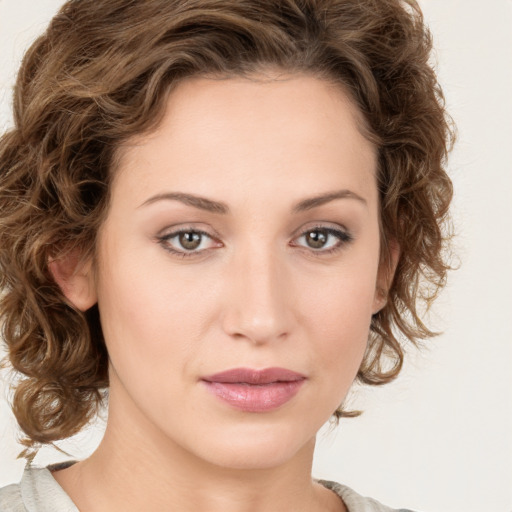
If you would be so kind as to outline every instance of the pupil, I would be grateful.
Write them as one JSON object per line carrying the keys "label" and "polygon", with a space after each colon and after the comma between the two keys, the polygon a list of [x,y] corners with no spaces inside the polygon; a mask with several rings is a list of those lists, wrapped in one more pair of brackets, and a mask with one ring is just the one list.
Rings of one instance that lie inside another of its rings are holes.
{"label": "pupil", "polygon": [[325,244],[327,240],[327,233],[322,230],[316,230],[308,233],[307,238],[307,242],[310,247],[315,248],[322,248]]}
{"label": "pupil", "polygon": [[179,240],[182,247],[188,250],[192,250],[197,248],[200,244],[201,240],[201,236],[199,233],[189,232],[179,234]]}

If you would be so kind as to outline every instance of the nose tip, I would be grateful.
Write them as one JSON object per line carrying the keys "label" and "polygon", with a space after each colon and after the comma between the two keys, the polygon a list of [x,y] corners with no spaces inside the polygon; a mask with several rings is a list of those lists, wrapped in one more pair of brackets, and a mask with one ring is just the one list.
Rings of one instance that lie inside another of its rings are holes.
{"label": "nose tip", "polygon": [[286,331],[275,327],[275,325],[266,318],[258,317],[253,317],[252,321],[248,322],[238,322],[237,326],[232,328],[227,328],[226,330],[232,337],[240,339],[245,339],[255,344],[265,344],[277,340],[286,336]]}
{"label": "nose tip", "polygon": [[274,259],[268,258],[266,263],[260,260],[256,265],[249,265],[241,266],[239,271],[232,274],[229,280],[229,293],[223,317],[223,327],[225,332],[234,338],[245,339],[255,344],[263,344],[279,340],[287,336],[291,329],[290,291],[286,281],[286,274]]}

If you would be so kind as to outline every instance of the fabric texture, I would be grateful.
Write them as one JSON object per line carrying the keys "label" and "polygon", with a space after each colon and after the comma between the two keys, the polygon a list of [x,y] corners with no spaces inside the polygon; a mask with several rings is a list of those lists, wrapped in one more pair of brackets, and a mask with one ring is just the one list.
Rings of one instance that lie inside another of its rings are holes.
{"label": "fabric texture", "polygon": [[[53,477],[51,471],[68,467],[74,462],[53,465],[43,468],[27,465],[20,483],[11,485],[0,489],[0,512],[79,512],[78,509]],[[413,512],[405,509],[392,509],[381,504],[374,499],[363,497],[348,487],[337,483],[318,479],[318,482],[334,492],[343,500],[349,512]]]}

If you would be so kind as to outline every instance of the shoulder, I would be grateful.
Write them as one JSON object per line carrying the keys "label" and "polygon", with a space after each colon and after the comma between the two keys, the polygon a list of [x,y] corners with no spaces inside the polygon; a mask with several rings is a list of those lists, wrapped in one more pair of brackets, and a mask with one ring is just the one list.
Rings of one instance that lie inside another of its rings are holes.
{"label": "shoulder", "polygon": [[21,495],[21,489],[19,484],[14,484],[6,487],[0,488],[0,512],[26,512],[26,508],[24,507]]}
{"label": "shoulder", "polygon": [[349,512],[414,512],[407,509],[394,509],[386,506],[374,499],[362,496],[350,488],[341,484],[335,482],[323,480],[317,480],[320,484],[338,494],[345,504]]}
{"label": "shoulder", "polygon": [[64,491],[53,477],[50,468],[40,468],[27,465],[24,471],[22,479],[20,483],[11,485],[0,489],[0,512],[78,512],[78,510]]}

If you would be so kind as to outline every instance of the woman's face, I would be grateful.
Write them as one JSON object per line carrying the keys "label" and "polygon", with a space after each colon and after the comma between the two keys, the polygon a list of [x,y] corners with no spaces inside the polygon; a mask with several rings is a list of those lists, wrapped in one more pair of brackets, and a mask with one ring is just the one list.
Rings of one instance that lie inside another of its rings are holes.
{"label": "woman's face", "polygon": [[365,350],[371,316],[384,305],[378,294],[379,230],[375,148],[358,132],[357,111],[340,89],[312,77],[292,74],[272,81],[198,78],[183,82],[170,96],[163,121],[157,130],[124,146],[113,187],[111,209],[100,232],[95,280],[98,304],[111,364],[110,422],[154,440],[160,447],[176,448],[205,461],[232,468],[277,466],[312,448],[316,432],[342,402],[356,374]]}

